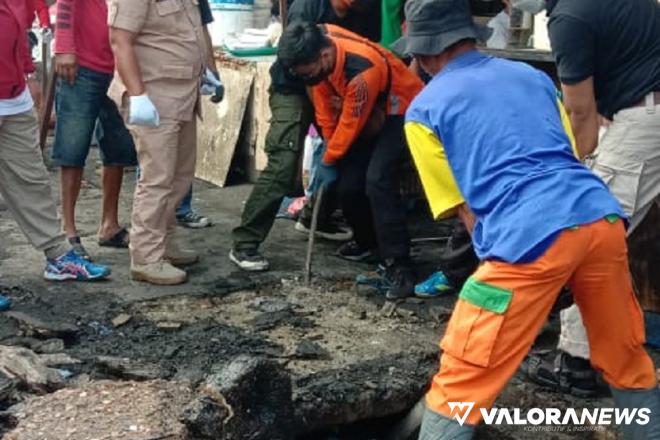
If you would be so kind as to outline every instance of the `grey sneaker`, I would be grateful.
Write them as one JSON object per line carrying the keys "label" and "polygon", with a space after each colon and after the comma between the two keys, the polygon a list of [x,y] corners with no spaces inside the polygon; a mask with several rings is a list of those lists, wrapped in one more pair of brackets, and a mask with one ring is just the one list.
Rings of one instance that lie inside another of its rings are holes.
{"label": "grey sneaker", "polygon": [[[333,223],[329,223],[318,224],[315,236],[331,241],[336,241],[343,242],[351,240],[353,237],[353,232],[349,229],[345,229]],[[309,234],[311,226],[311,220],[300,218],[295,225],[295,230],[302,233]]]}
{"label": "grey sneaker", "polygon": [[204,228],[212,225],[211,221],[206,217],[193,210],[192,210],[184,216],[180,217],[177,216],[177,222],[182,226],[195,229]]}
{"label": "grey sneaker", "polygon": [[259,253],[257,249],[243,249],[245,250],[231,249],[229,256],[230,260],[236,264],[241,270],[256,272],[261,271],[265,271],[269,269],[269,262]]}

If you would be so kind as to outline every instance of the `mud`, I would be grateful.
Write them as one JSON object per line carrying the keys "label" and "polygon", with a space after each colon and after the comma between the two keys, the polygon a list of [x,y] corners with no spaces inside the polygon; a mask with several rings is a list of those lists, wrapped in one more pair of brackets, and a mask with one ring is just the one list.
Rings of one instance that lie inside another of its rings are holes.
{"label": "mud", "polygon": [[[333,256],[334,244],[319,242],[315,250],[313,287],[305,287],[301,281],[306,236],[295,231],[291,221],[279,220],[262,250],[271,261],[272,270],[264,274],[242,274],[229,262],[230,230],[237,223],[250,186],[236,186],[218,189],[200,182],[196,184],[194,205],[216,224],[207,230],[181,230],[181,236],[201,254],[202,261],[190,270],[190,282],[178,287],[154,287],[128,280],[128,252],[97,247],[94,240],[99,208],[98,167],[90,166],[85,175],[89,183],[82,191],[78,212],[84,244],[97,260],[111,265],[114,273],[110,281],[91,284],[50,284],[40,280],[44,258],[30,247],[0,203],[0,292],[13,298],[12,313],[0,313],[0,344],[22,346],[42,353],[63,352],[81,362],[67,367],[73,375],[61,393],[37,398],[27,407],[13,407],[10,414],[1,411],[33,395],[0,374],[0,433],[15,428],[26,438],[39,438],[32,426],[41,417],[56,425],[58,420],[44,418],[48,399],[62,399],[77,408],[83,402],[75,390],[80,387],[143,387],[153,396],[185,388],[175,406],[167,406],[163,413],[182,421],[169,426],[177,439],[185,425],[191,438],[277,438],[309,440],[385,439],[399,420],[417,403],[437,368],[438,342],[453,306],[453,296],[431,301],[409,300],[394,305],[372,290],[356,289],[352,282],[357,274],[372,268],[344,262]],[[497,405],[526,408],[537,406],[575,407],[612,406],[609,399],[580,400],[538,388],[517,375],[503,394]],[[478,439],[522,439],[607,438],[602,434],[531,432],[515,427],[480,427]],[[431,243],[415,247],[420,277],[430,270],[439,245]],[[133,176],[129,171],[121,204],[122,221],[128,224]],[[450,225],[432,226],[421,223],[412,231],[416,238],[444,234]],[[538,339],[539,347],[551,347],[556,341],[557,325],[555,320]],[[227,370],[243,364],[243,373],[228,381]],[[79,421],[93,420],[91,411],[78,410]],[[158,420],[140,422],[145,426],[160,427]],[[149,401],[144,407],[157,408],[159,404]],[[80,433],[89,427],[81,422]],[[287,420],[278,426],[273,420]]]}

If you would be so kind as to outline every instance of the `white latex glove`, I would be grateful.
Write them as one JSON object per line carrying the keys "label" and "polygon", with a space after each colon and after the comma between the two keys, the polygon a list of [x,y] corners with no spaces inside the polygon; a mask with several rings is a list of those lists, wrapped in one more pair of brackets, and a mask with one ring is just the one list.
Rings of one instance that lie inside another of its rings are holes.
{"label": "white latex glove", "polygon": [[219,102],[223,99],[224,93],[224,87],[222,82],[219,78],[214,72],[207,68],[202,78],[202,83],[200,91],[202,95],[214,95],[214,102]]}
{"label": "white latex glove", "polygon": [[153,103],[150,99],[147,94],[136,96],[130,96],[129,124],[150,127],[158,127],[160,123],[160,120],[158,112]]}

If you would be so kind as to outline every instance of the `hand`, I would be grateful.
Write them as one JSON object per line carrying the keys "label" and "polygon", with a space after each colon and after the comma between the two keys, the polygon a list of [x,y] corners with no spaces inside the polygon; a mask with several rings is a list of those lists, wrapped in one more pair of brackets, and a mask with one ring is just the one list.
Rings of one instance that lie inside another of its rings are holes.
{"label": "hand", "polygon": [[321,163],[318,168],[318,177],[319,183],[321,187],[326,187],[330,185],[335,182],[338,178],[338,173],[336,167],[333,165],[328,165],[324,163]]}
{"label": "hand", "polygon": [[41,114],[42,106],[42,92],[40,83],[36,79],[32,78],[27,78],[27,85],[35,106],[39,114]]}
{"label": "hand", "polygon": [[77,57],[75,54],[64,53],[60,54],[55,54],[55,71],[57,75],[65,81],[69,82],[70,84],[74,83],[77,75],[78,67]]}
{"label": "hand", "polygon": [[337,95],[333,95],[331,98],[331,109],[336,113],[341,113],[343,106],[343,99],[342,97]]}
{"label": "hand", "polygon": [[147,95],[130,96],[129,124],[148,127],[158,127],[160,123],[159,114],[153,103]]}
{"label": "hand", "polygon": [[222,101],[224,96],[224,87],[221,81],[217,72],[207,68],[202,78],[201,95],[211,95],[211,102],[218,103]]}

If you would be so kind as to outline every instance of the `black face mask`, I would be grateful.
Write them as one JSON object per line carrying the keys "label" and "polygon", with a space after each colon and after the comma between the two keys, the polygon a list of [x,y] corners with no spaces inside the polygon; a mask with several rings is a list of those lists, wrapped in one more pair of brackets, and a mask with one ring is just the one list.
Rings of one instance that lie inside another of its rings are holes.
{"label": "black face mask", "polygon": [[323,81],[327,76],[328,75],[322,72],[321,73],[315,76],[310,77],[306,77],[302,79],[306,86],[313,86],[317,85]]}

